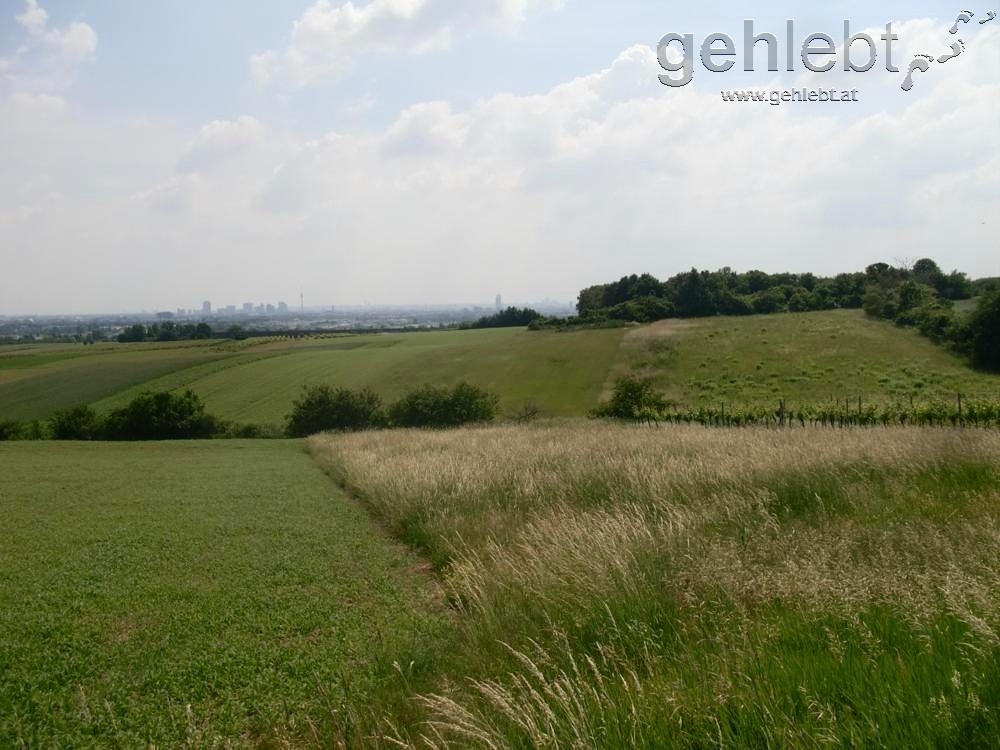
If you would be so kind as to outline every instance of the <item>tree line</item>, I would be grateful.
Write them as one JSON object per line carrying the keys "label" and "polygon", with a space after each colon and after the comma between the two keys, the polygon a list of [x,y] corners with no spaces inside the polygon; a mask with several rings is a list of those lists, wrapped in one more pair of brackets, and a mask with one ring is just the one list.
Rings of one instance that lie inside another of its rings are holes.
{"label": "tree line", "polygon": [[882,282],[888,275],[904,279],[914,275],[930,285],[942,299],[957,300],[968,299],[974,295],[974,285],[965,274],[957,271],[945,274],[931,261],[923,260],[914,265],[912,270],[895,269],[883,263],[873,264],[863,272],[841,274],[831,277],[822,277],[811,274],[778,273],[770,274],[757,270],[739,273],[727,267],[714,272],[693,269],[662,281],[649,274],[626,276],[615,282],[588,287],[580,292],[577,303],[578,317],[584,321],[609,319],[643,323],[668,318],[692,318],[722,315],[743,315],[861,308],[868,288]]}
{"label": "tree line", "polygon": [[464,381],[450,388],[426,385],[412,389],[387,407],[380,396],[369,389],[354,390],[323,385],[306,387],[294,404],[283,429],[226,422],[208,413],[202,399],[189,389],[178,393],[166,391],[141,393],[126,405],[102,414],[87,404],[59,411],[46,420],[24,423],[0,419],[0,440],[93,440],[116,441],[191,440],[217,438],[252,438],[303,437],[325,431],[353,431],[390,428],[450,428],[468,424],[492,422],[496,417],[499,398],[494,394]]}
{"label": "tree line", "polygon": [[916,263],[912,269],[900,269],[880,263],[866,291],[862,307],[869,316],[892,321],[901,326],[914,328],[934,342],[944,345],[969,358],[973,365],[985,369],[1000,370],[1000,288],[993,279],[987,279],[970,286],[981,291],[976,306],[970,314],[955,313],[950,287],[942,288],[939,282],[944,275],[933,261],[925,259]]}
{"label": "tree line", "polygon": [[165,321],[161,323],[153,323],[148,326],[138,323],[131,326],[117,336],[118,343],[163,342],[212,339],[213,335],[213,329],[209,324],[202,322],[195,324],[177,324],[172,321]]}
{"label": "tree line", "polygon": [[[692,270],[662,281],[649,274],[626,276],[615,282],[588,287],[579,293],[576,319],[538,318],[529,325],[535,329],[606,325],[616,323],[646,323],[668,318],[695,318],[722,315],[736,316],[843,309],[863,309],[869,316],[894,321],[899,325],[913,327],[937,343],[945,344],[980,368],[1000,370],[1000,278],[973,280],[960,271],[944,272],[934,260],[924,258],[909,266],[893,266],[882,262],[869,265],[863,272],[839,274],[833,277],[786,273],[770,274],[756,270],[738,274],[727,267],[715,272]],[[954,302],[978,297],[978,304],[970,315],[956,314]]]}
{"label": "tree line", "polygon": [[492,315],[482,317],[475,321],[463,323],[459,326],[462,330],[514,327],[524,327],[543,317],[540,313],[530,308],[519,308],[511,306]]}

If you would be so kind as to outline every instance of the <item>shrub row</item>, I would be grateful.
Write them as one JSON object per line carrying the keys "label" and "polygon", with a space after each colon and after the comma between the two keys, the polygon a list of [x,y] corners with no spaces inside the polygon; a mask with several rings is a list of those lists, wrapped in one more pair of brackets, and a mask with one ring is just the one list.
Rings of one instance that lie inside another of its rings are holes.
{"label": "shrub row", "polygon": [[226,422],[206,413],[205,405],[197,395],[189,390],[182,393],[160,392],[142,393],[125,406],[102,415],[86,404],[57,412],[48,419],[21,423],[14,421],[0,421],[0,440],[79,440],[138,441],[225,438],[275,438],[284,436],[280,429],[264,425],[249,425]]}
{"label": "shrub row", "polygon": [[206,412],[204,402],[194,393],[148,392],[139,395],[127,405],[101,416],[91,406],[80,406],[58,412],[47,420],[24,423],[0,420],[0,440],[88,440],[133,441],[226,438],[273,438],[285,436],[300,437],[326,431],[355,431],[393,427],[449,428],[472,423],[490,422],[495,418],[499,400],[495,395],[463,381],[451,388],[426,385],[412,390],[385,409],[380,396],[369,389],[353,390],[320,385],[305,388],[288,418],[284,432],[268,426],[235,424],[222,421]]}
{"label": "shrub row", "polygon": [[221,425],[214,417],[206,413],[204,404],[196,394],[189,390],[179,394],[168,392],[148,392],[139,395],[125,406],[101,416],[90,406],[81,406],[56,413],[49,420],[52,438],[59,440],[96,440],[129,441],[198,439],[211,438],[219,432]]}
{"label": "shrub row", "polygon": [[463,381],[452,388],[426,385],[412,390],[385,409],[380,395],[367,388],[356,390],[319,385],[305,387],[302,396],[293,404],[293,408],[287,419],[287,433],[296,438],[327,431],[347,432],[392,427],[417,428],[449,428],[466,424],[490,422],[495,418],[499,400],[497,396]]}

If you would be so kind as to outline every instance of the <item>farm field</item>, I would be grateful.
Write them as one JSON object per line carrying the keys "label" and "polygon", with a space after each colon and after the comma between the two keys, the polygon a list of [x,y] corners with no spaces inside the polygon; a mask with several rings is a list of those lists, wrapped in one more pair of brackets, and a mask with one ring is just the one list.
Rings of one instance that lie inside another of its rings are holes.
{"label": "farm field", "polygon": [[[501,397],[501,412],[512,412],[531,399],[549,415],[584,414],[598,399],[623,335],[623,330],[585,331],[572,333],[531,332],[521,329],[487,330],[343,336],[296,341],[258,340],[186,348],[119,348],[113,353],[89,356],[32,367],[22,367],[19,381],[0,384],[0,418],[25,419],[43,417],[58,409],[89,402],[102,411],[123,404],[143,390],[190,388],[204,398],[210,412],[222,418],[247,423],[281,423],[304,385],[323,383],[353,387],[369,386],[390,400],[417,384],[451,385],[463,379],[498,392]],[[43,348],[32,357],[47,356]],[[10,356],[12,363],[27,356]]]}
{"label": "farm field", "polygon": [[301,745],[315,732],[344,734],[342,704],[364,703],[399,676],[391,663],[410,663],[417,647],[427,657],[443,633],[440,607],[409,553],[391,545],[357,506],[347,500],[307,456],[302,441],[213,442],[164,444],[0,443],[0,514],[3,518],[0,575],[0,747],[243,747],[280,742]]}
{"label": "farm field", "polygon": [[388,736],[396,746],[438,748],[681,748],[836,747],[996,748],[1000,719],[1000,432],[912,428],[825,430],[646,428],[568,421],[524,427],[496,427],[443,432],[402,431],[311,438],[312,453],[388,530],[430,559],[457,613],[457,646],[438,658],[424,680],[411,687],[420,713],[406,718],[372,705],[368,724],[373,737]]}
{"label": "farm field", "polygon": [[215,362],[233,355],[225,350],[200,342],[168,345],[125,345],[109,344],[90,347],[61,345],[0,348],[0,418],[23,420],[45,418],[57,410],[93,402],[167,374],[208,362]]}
{"label": "farm field", "polygon": [[1000,399],[1000,376],[977,372],[956,356],[910,330],[882,321],[869,319],[859,311],[826,312],[666,321],[630,331],[624,339],[617,367],[618,374],[639,374],[652,377],[666,396],[681,406],[775,406],[782,398],[792,407],[862,397],[865,403],[877,403],[940,400],[954,403],[958,393],[969,399]]}
{"label": "farm field", "polygon": [[204,377],[191,385],[219,417],[244,422],[281,423],[305,384],[326,383],[350,387],[370,387],[388,400],[400,396],[408,389],[421,384],[450,385],[465,380],[494,391],[501,396],[501,413],[513,412],[527,400],[536,401],[548,415],[582,414],[599,396],[622,336],[622,331],[589,331],[565,334],[528,332],[520,328],[479,331],[455,331],[353,338],[326,346],[313,346]]}
{"label": "farm field", "polygon": [[496,392],[501,398],[501,415],[509,415],[529,401],[539,405],[547,417],[583,416],[608,394],[615,378],[628,373],[651,376],[666,396],[682,407],[776,406],[781,398],[791,407],[862,398],[866,404],[937,400],[954,402],[959,392],[967,399],[996,399],[1000,394],[1000,377],[972,370],[958,358],[914,332],[867,318],[858,311],[827,312],[661,322],[631,329],[589,330],[565,333],[505,329],[323,337],[298,341],[269,339],[170,345],[103,345],[99,347],[19,347],[14,351],[0,350],[0,419],[42,419],[57,410],[89,402],[101,411],[122,405],[142,391],[190,388],[203,398],[211,414],[240,423],[281,424],[304,385],[323,383],[356,388],[368,386],[390,401],[417,384],[451,385],[463,379]]}

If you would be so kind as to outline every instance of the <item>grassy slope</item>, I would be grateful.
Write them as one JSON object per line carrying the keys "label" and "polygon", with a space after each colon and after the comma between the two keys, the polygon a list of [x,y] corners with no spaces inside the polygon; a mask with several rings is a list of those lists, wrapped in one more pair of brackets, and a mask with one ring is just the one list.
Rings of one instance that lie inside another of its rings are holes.
{"label": "grassy slope", "polygon": [[416,642],[426,651],[440,625],[424,582],[411,571],[412,559],[383,542],[363,512],[342,498],[296,442],[220,442],[192,444],[0,444],[0,514],[3,518],[0,569],[0,746],[78,747],[91,746],[216,746],[220,737],[240,745],[275,733],[300,737],[309,719],[322,725],[349,693],[362,705],[381,682],[397,677],[391,661],[407,662]]}
{"label": "grassy slope", "polygon": [[633,371],[653,376],[668,396],[683,405],[776,405],[782,397],[791,405],[816,404],[838,399],[863,397],[866,402],[907,401],[911,395],[918,399],[955,399],[957,392],[969,397],[995,398],[1000,396],[1000,377],[971,370],[960,359],[912,331],[881,321],[870,320],[858,311],[831,312],[667,322],[630,332],[623,343],[617,373]]}
{"label": "grassy slope", "polygon": [[396,535],[431,557],[458,611],[461,646],[436,663],[438,677],[421,687],[428,726],[395,718],[400,737],[420,747],[455,748],[870,747],[993,748],[1000,733],[1000,490],[1000,436],[997,432],[905,429],[788,431],[673,428],[654,430],[579,422],[441,432],[396,432],[313,438],[313,454],[357,493]]}
{"label": "grassy slope", "polygon": [[108,345],[89,347],[42,346],[0,355],[0,418],[26,420],[46,417],[57,410],[92,402],[166,374],[204,363],[222,360],[232,354],[202,343],[166,345]]}
{"label": "grassy slope", "polygon": [[[275,355],[253,361],[228,363],[210,373],[182,372],[153,384],[177,388],[179,378],[203,397],[210,411],[224,418],[244,422],[281,423],[304,385],[322,383],[352,387],[369,386],[389,400],[418,384],[450,384],[464,379],[500,393],[502,411],[512,411],[530,399],[536,402],[550,415],[581,414],[596,402],[621,340],[622,331],[590,331],[566,334],[534,333],[522,329],[480,330],[369,336],[314,341],[285,350],[261,353]],[[128,393],[98,405],[109,406],[122,402]]]}
{"label": "grassy slope", "polygon": [[634,371],[654,376],[668,396],[683,405],[774,406],[783,397],[791,407],[861,396],[867,402],[951,399],[959,392],[968,397],[996,398],[1000,393],[1000,377],[972,371],[961,360],[910,330],[871,320],[855,310],[817,313],[665,322],[630,330],[581,331],[572,333],[530,332],[520,329],[332,337],[301,341],[264,340],[195,346],[45,347],[0,356],[0,417],[24,419],[47,416],[53,410],[90,401],[102,410],[120,405],[144,389],[194,388],[217,416],[241,422],[281,423],[304,384],[325,383],[354,387],[369,386],[390,400],[411,386],[427,383],[451,384],[463,378],[497,391],[502,397],[502,412],[510,413],[529,400],[537,402],[549,416],[579,416],[590,410],[618,375]]}

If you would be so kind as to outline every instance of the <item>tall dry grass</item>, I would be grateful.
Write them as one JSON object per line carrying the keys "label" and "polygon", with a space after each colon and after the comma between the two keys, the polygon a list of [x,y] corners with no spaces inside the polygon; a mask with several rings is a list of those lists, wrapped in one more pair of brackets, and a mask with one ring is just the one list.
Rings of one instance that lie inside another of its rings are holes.
{"label": "tall dry grass", "polygon": [[429,554],[457,612],[462,650],[442,666],[437,684],[417,698],[424,714],[388,733],[403,744],[432,747],[513,747],[814,746],[825,744],[964,746],[1000,735],[1000,433],[991,431],[894,429],[818,431],[653,429],[580,422],[440,432],[373,433],[311,440],[311,450],[333,475],[363,500],[394,535]]}

